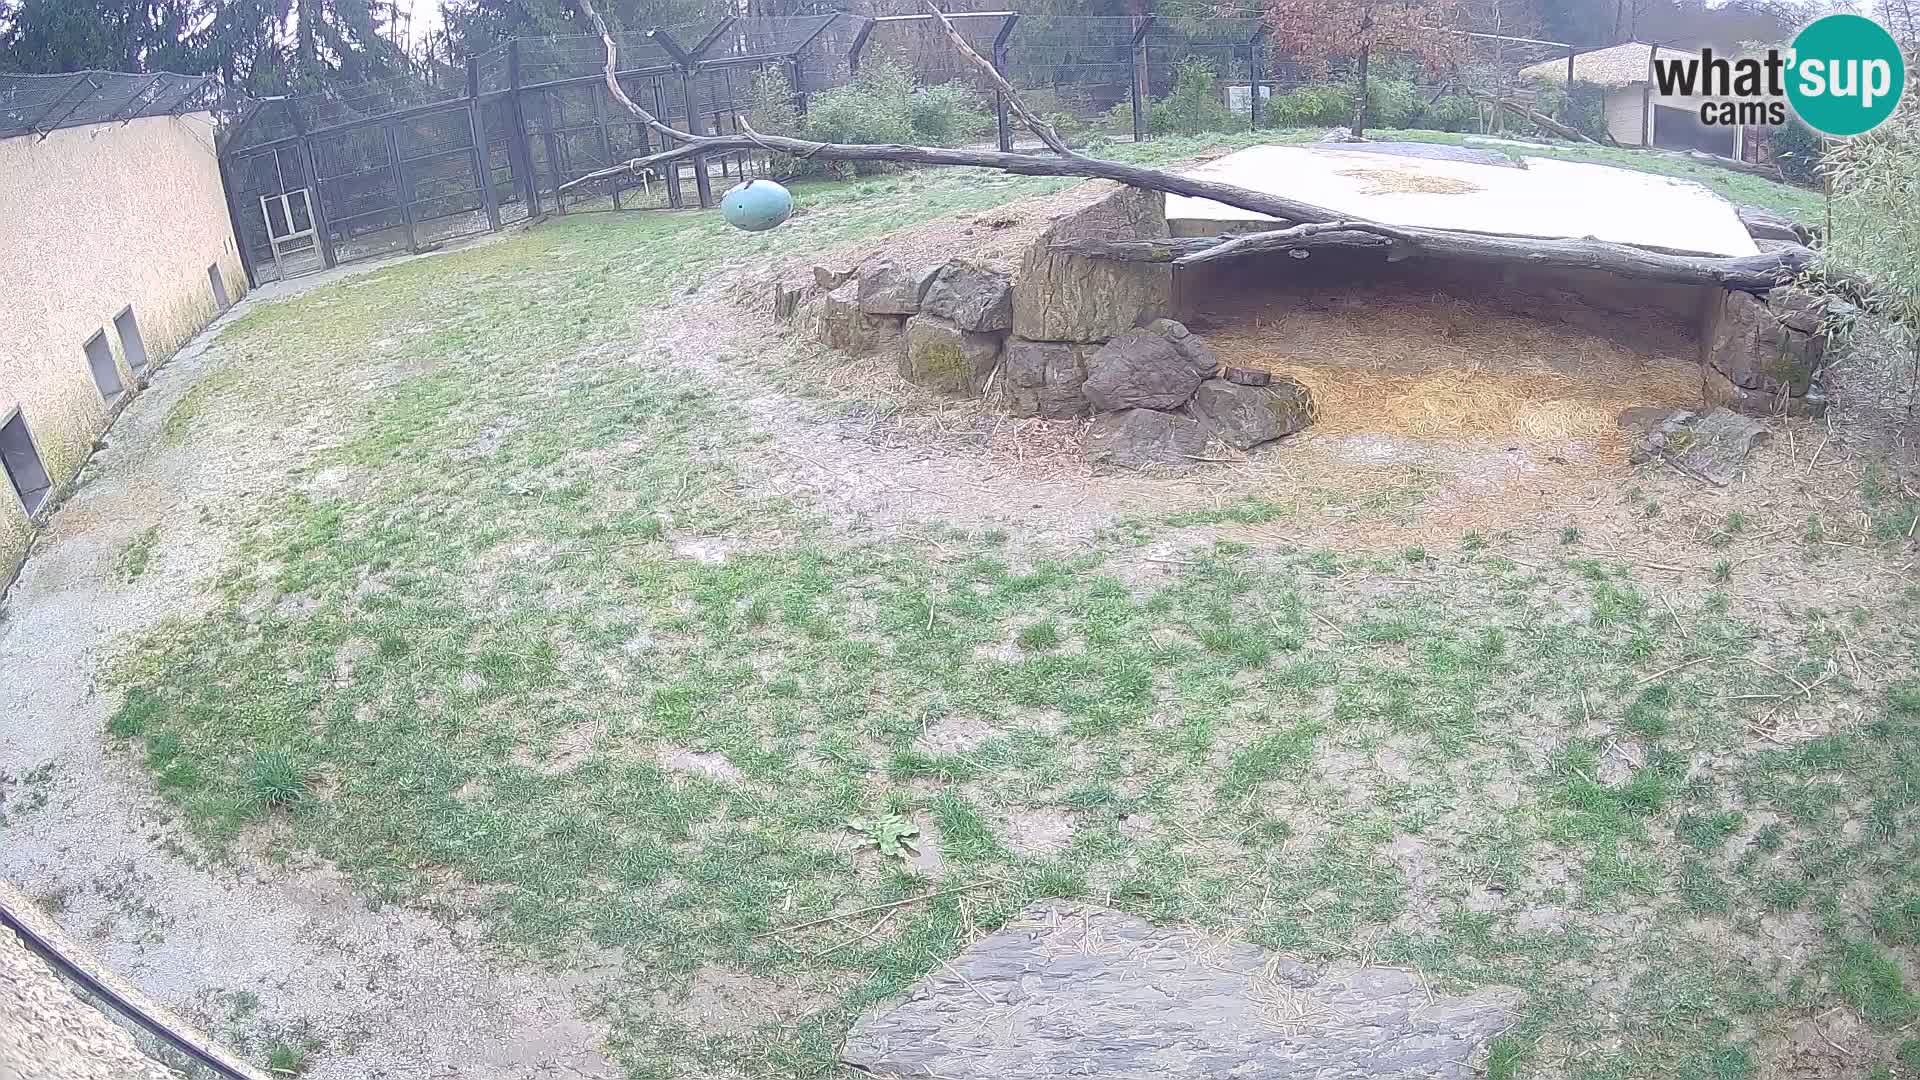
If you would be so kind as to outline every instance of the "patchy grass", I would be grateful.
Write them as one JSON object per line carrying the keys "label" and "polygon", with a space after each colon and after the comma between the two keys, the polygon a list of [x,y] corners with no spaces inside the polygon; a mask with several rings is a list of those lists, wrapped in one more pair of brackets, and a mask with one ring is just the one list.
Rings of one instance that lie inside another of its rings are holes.
{"label": "patchy grass", "polygon": [[150,526],[130,540],[116,556],[114,565],[117,575],[125,582],[133,582],[142,576],[150,565],[158,537],[158,526]]}
{"label": "patchy grass", "polygon": [[[1692,598],[1584,551],[1576,524],[1525,563],[1503,555],[1504,534],[1383,553],[1208,542],[1180,530],[1278,521],[1329,506],[1382,516],[1410,513],[1420,488],[1364,500],[1249,501],[1121,526],[1080,547],[929,523],[911,536],[836,533],[812,509],[747,480],[765,451],[749,417],[679,368],[635,360],[637,315],[735,254],[792,251],[1049,186],[913,173],[808,193],[813,212],[770,234],[744,237],[705,215],[576,216],[491,245],[378,270],[379,289],[343,284],[253,311],[221,337],[236,358],[178,433],[187,442],[328,410],[340,428],[257,512],[223,519],[237,554],[211,573],[212,613],[173,620],[131,645],[113,673],[122,699],[107,724],[216,852],[255,836],[332,859],[369,895],[479,919],[503,945],[562,962],[591,946],[629,960],[602,1003],[630,1075],[822,1076],[848,1023],[1037,898],[1082,897],[1318,959],[1414,966],[1447,991],[1502,984],[1526,993],[1523,1022],[1494,1046],[1491,1075],[1750,1077],[1793,1019],[1840,1006],[1866,1023],[1873,1060],[1893,1068],[1916,1002],[1903,974],[1920,931],[1920,702],[1909,619],[1867,612],[1844,646],[1898,669],[1869,678],[1840,667],[1829,613],[1711,592]],[[733,1036],[696,1029],[676,1004],[703,971],[813,988],[811,1011]],[[1812,740],[1759,740],[1784,699],[1801,695],[1832,729]],[[932,895],[856,924],[779,931],[823,914]],[[1148,538],[1183,547],[1147,585],[1133,563]],[[680,553],[680,541],[724,537],[736,545],[717,563]],[[1045,817],[1071,822],[1057,844],[1023,840],[1022,823]]]}

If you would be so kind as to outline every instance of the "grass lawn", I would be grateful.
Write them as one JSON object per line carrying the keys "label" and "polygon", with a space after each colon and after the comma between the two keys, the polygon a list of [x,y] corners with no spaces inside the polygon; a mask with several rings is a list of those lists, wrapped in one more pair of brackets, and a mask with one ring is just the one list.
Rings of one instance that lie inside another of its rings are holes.
{"label": "grass lawn", "polygon": [[[213,851],[251,859],[306,849],[339,864],[367,895],[480,919],[503,946],[561,966],[592,950],[625,966],[601,994],[628,1075],[823,1076],[853,1015],[907,986],[1028,902],[1088,897],[1161,921],[1216,929],[1307,958],[1408,965],[1446,991],[1499,983],[1526,991],[1523,1020],[1494,1045],[1490,1076],[1750,1077],[1800,1051],[1782,1035],[1796,1021],[1838,1009],[1859,1024],[1835,1069],[1892,1078],[1920,1067],[1911,966],[1920,935],[1920,682],[1914,681],[1914,591],[1891,587],[1877,608],[1739,590],[1735,564],[1684,587],[1581,540],[1472,533],[1444,548],[1379,551],[1207,540],[1209,526],[1295,522],[1304,511],[1259,492],[1189,513],[1121,519],[1078,544],[933,521],[911,531],[843,533],[811,505],[753,482],[774,456],[750,416],[702,378],[642,354],[645,313],[742,254],[807,253],[857,236],[1062,186],[949,171],[802,188],[810,213],[762,237],[730,232],[714,214],[577,215],[462,252],[393,266],[250,312],[218,339],[228,366],[181,402],[166,437],[183,446],[254,437],[316,410],[338,418],[340,436],[254,509],[209,508],[205,527],[231,533],[236,556],[208,572],[216,605],[129,644],[110,727]],[[676,1003],[716,972],[800,1008],[723,1032],[699,1026]],[[918,857],[890,858],[847,822],[895,815],[917,831]],[[780,927],[936,890],[955,890],[889,912],[782,933]],[[1762,738],[1784,702],[1819,722],[1816,738]],[[1757,526],[1730,519],[1708,544],[1739,552]],[[1889,494],[1878,512],[1891,539],[1913,509]]]}

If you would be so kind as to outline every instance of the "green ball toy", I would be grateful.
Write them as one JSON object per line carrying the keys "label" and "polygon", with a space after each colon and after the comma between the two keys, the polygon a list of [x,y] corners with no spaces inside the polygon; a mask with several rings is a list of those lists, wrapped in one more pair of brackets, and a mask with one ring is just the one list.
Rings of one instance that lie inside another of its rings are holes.
{"label": "green ball toy", "polygon": [[793,212],[793,200],[790,192],[779,183],[763,179],[750,179],[727,190],[721,201],[721,209],[726,222],[745,231],[756,232],[770,230],[787,220]]}

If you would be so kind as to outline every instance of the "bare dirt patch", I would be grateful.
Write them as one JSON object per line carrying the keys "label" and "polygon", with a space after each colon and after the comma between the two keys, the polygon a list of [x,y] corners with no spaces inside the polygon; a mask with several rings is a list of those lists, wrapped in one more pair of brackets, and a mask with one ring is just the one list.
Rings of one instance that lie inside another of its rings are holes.
{"label": "bare dirt patch", "polygon": [[656,749],[656,760],[661,767],[674,772],[704,777],[708,779],[725,782],[737,782],[743,775],[722,754],[695,752],[679,746],[664,745]]}

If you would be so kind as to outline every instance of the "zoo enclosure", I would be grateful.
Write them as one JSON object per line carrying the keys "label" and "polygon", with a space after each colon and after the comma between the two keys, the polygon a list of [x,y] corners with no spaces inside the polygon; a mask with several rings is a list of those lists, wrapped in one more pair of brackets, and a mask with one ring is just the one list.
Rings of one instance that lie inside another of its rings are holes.
{"label": "zoo enclosure", "polygon": [[[764,174],[772,167],[765,153],[700,154],[662,168],[612,179],[592,190],[562,191],[572,179],[671,147],[613,100],[605,83],[604,45],[597,36],[518,38],[467,60],[455,79],[404,77],[303,95],[246,100],[229,117],[218,144],[229,206],[247,272],[256,284],[393,252],[414,252],[551,213],[714,205],[714,182]],[[1198,57],[1212,66],[1221,99],[1259,129],[1266,95],[1307,81],[1301,64],[1272,63],[1260,19],[1183,19],[1023,15],[1015,10],[951,13],[961,35],[1043,113],[1109,122],[1124,114],[1134,141],[1146,139],[1148,104],[1171,89],[1180,63]],[[865,17],[840,14],[743,18],[615,34],[620,87],[664,121],[699,135],[733,132],[759,72],[774,68],[783,74],[802,117],[813,94],[854,81],[865,62],[896,61],[925,85],[960,80],[990,91],[929,15]],[[1007,103],[992,93],[996,143],[1005,152],[1016,146]]]}

